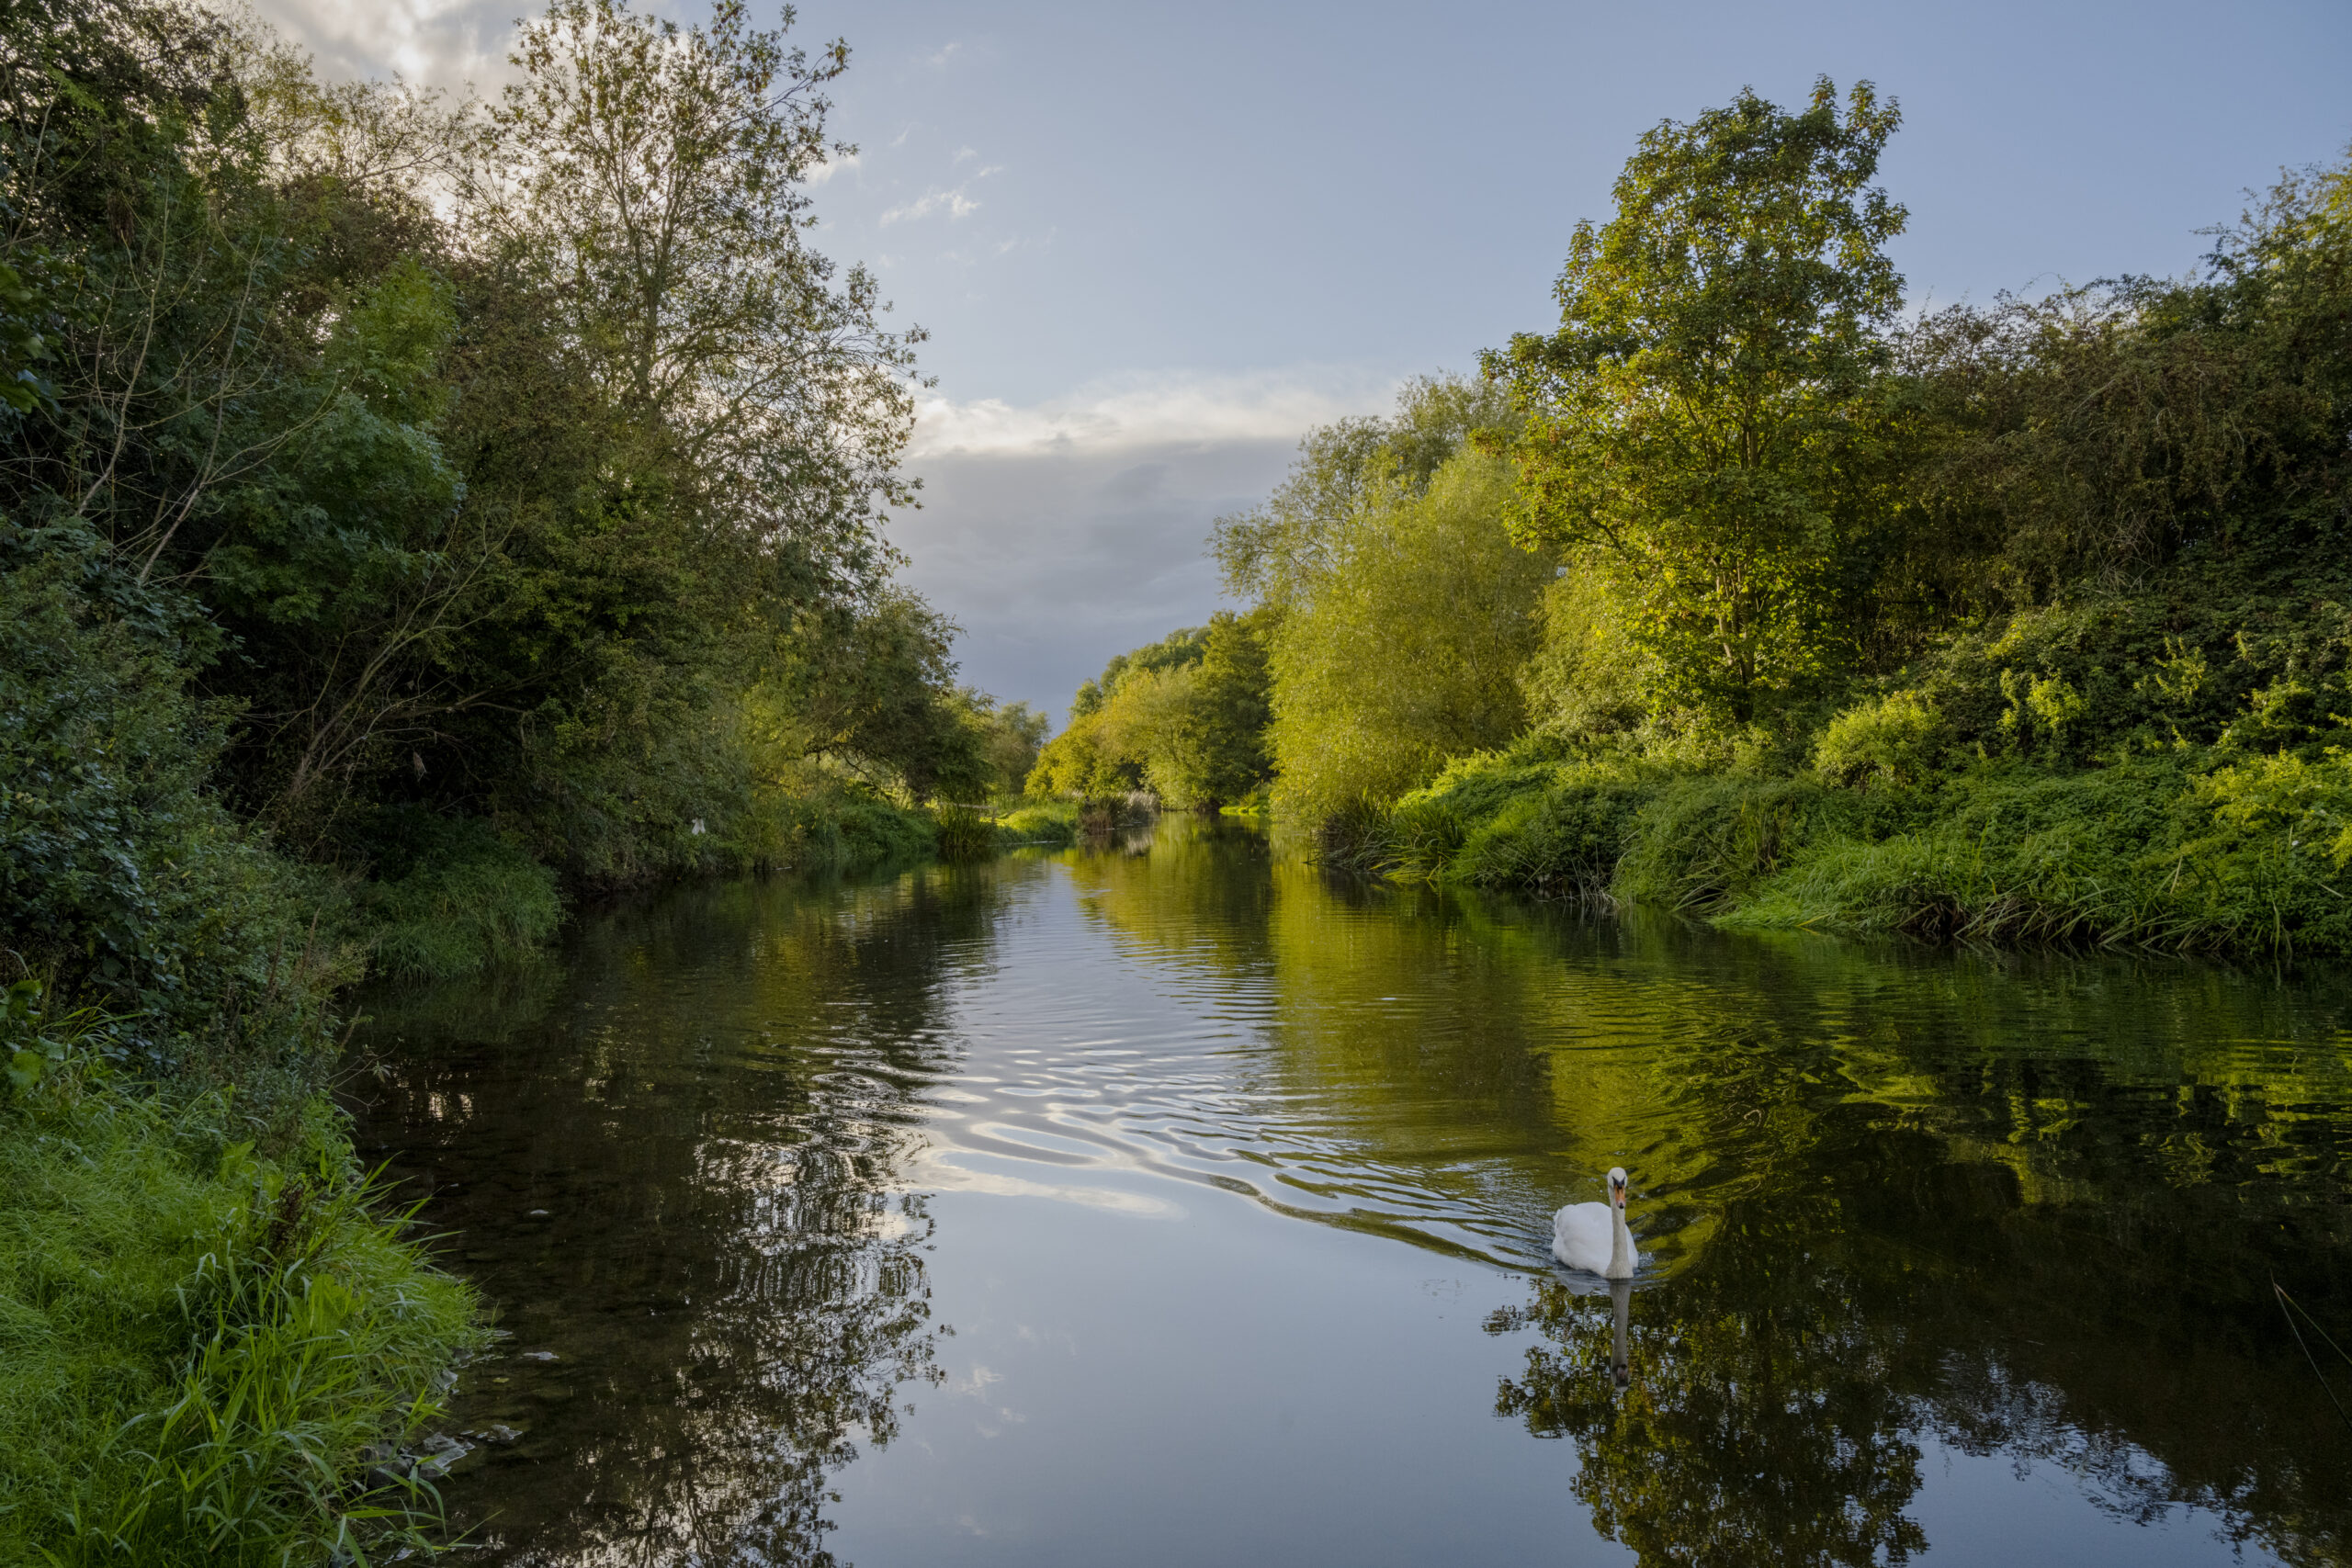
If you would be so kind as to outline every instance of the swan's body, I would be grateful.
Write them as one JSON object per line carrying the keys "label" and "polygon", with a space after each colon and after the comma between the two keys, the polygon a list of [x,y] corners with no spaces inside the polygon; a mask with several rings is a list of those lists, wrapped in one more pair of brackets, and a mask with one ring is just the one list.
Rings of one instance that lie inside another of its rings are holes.
{"label": "swan's body", "polygon": [[1566,1205],[1555,1215],[1554,1254],[1563,1264],[1612,1280],[1631,1279],[1638,1258],[1624,1215],[1627,1174],[1620,1168],[1609,1171],[1610,1201]]}

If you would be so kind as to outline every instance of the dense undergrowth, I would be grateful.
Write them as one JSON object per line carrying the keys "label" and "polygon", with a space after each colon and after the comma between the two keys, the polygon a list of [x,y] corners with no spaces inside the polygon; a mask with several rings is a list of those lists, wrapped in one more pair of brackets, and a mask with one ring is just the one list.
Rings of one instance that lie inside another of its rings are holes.
{"label": "dense undergrowth", "polygon": [[2344,586],[2306,571],[2298,594],[2232,595],[2228,575],[2210,571],[2139,592],[2015,615],[1998,628],[1968,631],[1786,745],[1699,756],[1632,742],[1580,746],[1543,735],[1461,761],[1389,809],[1366,808],[1326,830],[1333,856],[1394,874],[1661,906],[1738,926],[1907,932],[1932,938],[2110,943],[2282,955],[2352,952],[2352,682],[2346,682]]}

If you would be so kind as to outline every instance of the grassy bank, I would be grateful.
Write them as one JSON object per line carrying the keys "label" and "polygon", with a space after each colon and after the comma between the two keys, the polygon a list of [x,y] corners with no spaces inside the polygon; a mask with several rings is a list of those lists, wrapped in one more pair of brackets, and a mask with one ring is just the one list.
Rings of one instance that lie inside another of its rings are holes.
{"label": "grassy bank", "polygon": [[1731,925],[2093,943],[2276,955],[2352,952],[2352,770],[2343,715],[2352,711],[2339,604],[2267,593],[2259,636],[2216,593],[2177,581],[2150,592],[2040,612],[1953,638],[1896,679],[1803,729],[1714,749],[1528,738],[1509,750],[1463,759],[1388,810],[1368,809],[1327,823],[1322,842],[1331,859],[1391,874],[1661,906]]}
{"label": "grassy bank", "polygon": [[437,1512],[430,1489],[399,1483],[379,1461],[437,1414],[443,1370],[479,1336],[471,1292],[431,1265],[375,1202],[324,1100],[300,1100],[275,1128],[231,1092],[126,1094],[69,1032],[28,1028],[20,1004],[9,1055],[17,1066],[0,1113],[0,1562],[190,1564],[300,1563],[390,1546]]}
{"label": "grassy bank", "polygon": [[433,1416],[444,1374],[477,1340],[471,1292],[435,1268],[356,1171],[325,1083],[336,1057],[335,997],[366,958],[337,933],[364,916],[344,881],[286,858],[211,792],[222,716],[192,695],[169,605],[91,541],[0,531],[0,956],[8,987],[0,1021],[0,1562],[243,1563],[320,1562],[396,1537],[434,1514],[431,1494],[368,1487],[368,1471]]}

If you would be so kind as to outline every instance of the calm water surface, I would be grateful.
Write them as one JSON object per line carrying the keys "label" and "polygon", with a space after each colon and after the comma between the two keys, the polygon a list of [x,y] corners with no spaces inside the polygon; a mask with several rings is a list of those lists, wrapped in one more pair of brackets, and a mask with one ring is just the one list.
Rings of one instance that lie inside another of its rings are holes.
{"label": "calm water surface", "polygon": [[[2352,1347],[2352,983],[2148,962],[1973,953],[1731,935],[1532,904],[1334,883],[1233,826],[1167,824],[1148,841],[823,887],[780,881],[696,889],[583,921],[561,961],[519,978],[377,998],[361,1136],[413,1190],[512,1337],[465,1376],[452,1429],[514,1432],[462,1461],[447,1491],[489,1559],[514,1564],[1874,1563],[2352,1562],[2352,1440],[2271,1292],[2274,1280]],[[1549,1261],[1549,1213],[1630,1169],[1642,1277],[1616,1294]],[[2312,1343],[2349,1404],[2352,1368]]]}

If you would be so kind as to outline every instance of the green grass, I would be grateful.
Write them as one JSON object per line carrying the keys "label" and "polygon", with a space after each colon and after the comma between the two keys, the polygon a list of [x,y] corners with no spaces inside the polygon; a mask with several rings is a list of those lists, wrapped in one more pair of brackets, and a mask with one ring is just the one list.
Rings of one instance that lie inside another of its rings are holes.
{"label": "green grass", "polygon": [[1080,806],[1075,801],[1055,798],[1035,799],[1022,797],[1008,803],[996,818],[996,830],[1000,846],[1006,849],[1030,845],[1066,846],[1077,840]]}
{"label": "green grass", "polygon": [[249,1127],[224,1092],[171,1100],[122,1092],[69,1060],[0,1101],[0,1562],[257,1565],[324,1562],[336,1551],[369,1555],[433,1518],[431,1495],[361,1491],[368,1445],[405,1435],[435,1414],[439,1374],[481,1334],[470,1289],[431,1266],[355,1169],[337,1111],[322,1096],[299,1108],[290,1143],[271,1157],[237,1136]]}
{"label": "green grass", "polygon": [[430,819],[419,849],[394,863],[400,874],[364,886],[356,902],[373,970],[404,979],[438,979],[470,975],[538,953],[561,924],[562,906],[554,872],[477,818]]}
{"label": "green grass", "polygon": [[1922,938],[2116,945],[2275,954],[2352,952],[2352,758],[2182,746],[2122,752],[2089,767],[2050,757],[1949,758],[1939,773],[1847,766],[1828,773],[1700,772],[1621,755],[1489,754],[1464,760],[1385,813],[1369,807],[1326,825],[1326,858],[1401,877],[1520,888],[1668,908],[1733,927],[1909,933]]}

